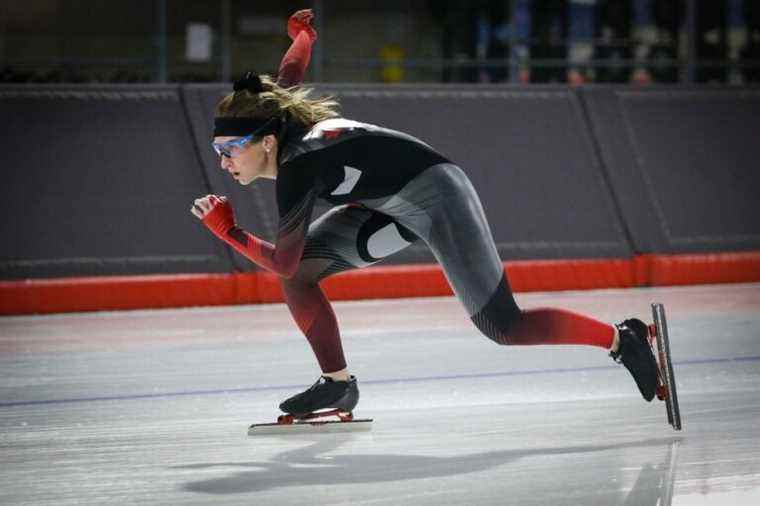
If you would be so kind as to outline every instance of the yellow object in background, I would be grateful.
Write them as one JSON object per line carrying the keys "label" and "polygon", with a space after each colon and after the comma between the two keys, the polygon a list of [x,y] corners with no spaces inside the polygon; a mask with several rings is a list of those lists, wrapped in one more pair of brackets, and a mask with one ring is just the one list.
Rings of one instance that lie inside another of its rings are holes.
{"label": "yellow object in background", "polygon": [[382,62],[382,69],[381,73],[383,82],[390,83],[395,83],[403,81],[404,77],[404,72],[403,61],[405,54],[404,49],[398,45],[393,43],[383,46],[380,50],[380,58]]}

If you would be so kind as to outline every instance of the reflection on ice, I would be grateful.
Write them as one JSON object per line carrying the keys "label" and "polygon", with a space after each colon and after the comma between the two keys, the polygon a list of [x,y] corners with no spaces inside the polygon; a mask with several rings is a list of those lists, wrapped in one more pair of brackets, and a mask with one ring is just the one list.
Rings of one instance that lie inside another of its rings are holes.
{"label": "reflection on ice", "polygon": [[[633,506],[671,506],[680,439],[647,440],[616,445],[555,448],[539,448],[528,450],[510,450],[437,457],[432,456],[341,453],[339,449],[343,443],[361,436],[337,435],[330,436],[312,436],[316,441],[299,448],[280,453],[265,462],[227,462],[185,465],[177,468],[191,470],[221,469],[226,473],[223,477],[189,482],[183,486],[186,490],[199,493],[227,495],[260,492],[268,489],[313,486],[336,486],[352,483],[401,482],[475,473],[491,468],[507,466],[500,474],[504,487],[510,491],[510,498],[535,496],[535,492],[520,478],[513,479],[508,466],[520,466],[520,460],[538,456],[567,455],[576,456],[650,446],[663,448],[660,461],[643,463],[631,491],[605,503]],[[558,478],[565,474],[561,471],[542,483],[542,496],[568,493],[567,483]],[[575,490],[585,490],[589,484],[575,482],[572,486]],[[570,469],[578,464],[578,460],[568,460]]]}

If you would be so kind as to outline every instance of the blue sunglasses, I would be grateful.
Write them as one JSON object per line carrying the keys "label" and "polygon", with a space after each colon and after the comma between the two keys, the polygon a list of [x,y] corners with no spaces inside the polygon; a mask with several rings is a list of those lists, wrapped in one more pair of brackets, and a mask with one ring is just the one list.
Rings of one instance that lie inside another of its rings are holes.
{"label": "blue sunglasses", "polygon": [[250,134],[250,135],[222,143],[211,142],[214,150],[219,156],[223,156],[229,158],[239,156],[246,145],[254,139],[254,134]]}

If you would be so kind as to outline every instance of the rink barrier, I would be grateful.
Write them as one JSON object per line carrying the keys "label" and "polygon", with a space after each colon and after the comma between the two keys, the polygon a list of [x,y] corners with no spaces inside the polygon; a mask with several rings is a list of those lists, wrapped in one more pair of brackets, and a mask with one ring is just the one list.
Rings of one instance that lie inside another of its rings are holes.
{"label": "rink barrier", "polygon": [[[637,87],[598,84],[574,89],[563,85],[510,86],[503,84],[323,84],[317,84],[317,93],[337,96],[345,116],[406,131],[430,143],[465,170],[479,195],[501,260],[630,259],[643,252],[664,255],[760,251],[760,207],[760,175],[755,162],[760,155],[760,87],[663,86]],[[11,282],[115,276],[175,275],[247,272],[258,268],[209,233],[188,211],[193,199],[212,193],[229,196],[239,227],[261,238],[275,238],[279,221],[274,181],[264,180],[241,187],[222,170],[210,143],[215,105],[230,89],[229,83],[131,85],[82,84],[48,85],[0,85],[0,115],[21,120],[21,128],[7,128],[3,135],[5,178],[0,192],[0,237],[0,281]],[[384,260],[383,265],[420,265],[436,261],[422,240]],[[638,261],[655,276],[690,279],[690,272],[676,275],[678,267],[659,267]],[[553,284],[551,275],[538,274],[529,282]],[[321,216],[332,204],[317,203],[312,216]],[[37,139],[56,139],[40,151]]]}
{"label": "rink barrier", "polygon": [[[90,311],[169,308],[283,302],[278,276],[263,272],[248,273],[159,275],[40,279],[0,282],[0,315],[40,314]],[[597,259],[511,261],[504,263],[514,292],[551,291],[724,283],[760,282],[760,251],[721,253],[662,255],[639,255],[629,259]],[[342,273],[325,280],[322,285],[330,300],[352,300],[388,298],[451,296],[452,291],[440,267],[436,264],[378,266]]]}

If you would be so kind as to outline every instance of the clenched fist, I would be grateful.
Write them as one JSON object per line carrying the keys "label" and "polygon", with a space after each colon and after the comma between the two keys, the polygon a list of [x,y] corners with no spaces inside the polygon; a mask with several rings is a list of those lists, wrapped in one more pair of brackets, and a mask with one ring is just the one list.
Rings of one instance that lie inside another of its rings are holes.
{"label": "clenched fist", "polygon": [[217,205],[224,202],[227,202],[227,198],[223,196],[219,197],[215,195],[208,195],[206,196],[195,200],[190,212],[200,219],[203,220],[208,213]]}
{"label": "clenched fist", "polygon": [[312,9],[304,9],[296,12],[289,18],[288,23],[287,30],[289,37],[294,41],[302,31],[306,31],[312,43],[316,41],[317,37],[317,33],[311,25],[311,22],[314,16]]}
{"label": "clenched fist", "polygon": [[227,240],[228,233],[235,225],[234,213],[230,204],[225,196],[208,195],[195,200],[191,211],[193,215],[202,220],[205,226],[216,235],[224,240]]}

